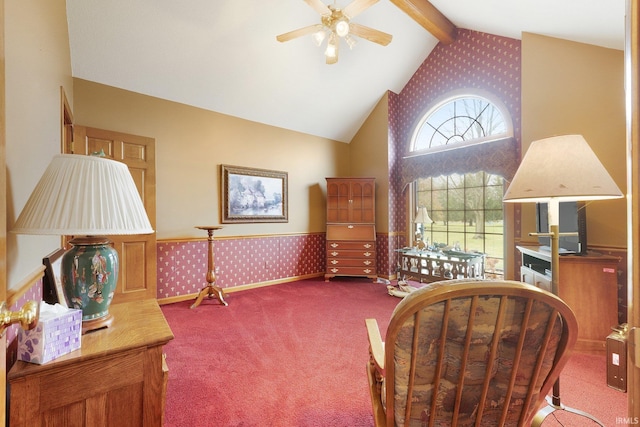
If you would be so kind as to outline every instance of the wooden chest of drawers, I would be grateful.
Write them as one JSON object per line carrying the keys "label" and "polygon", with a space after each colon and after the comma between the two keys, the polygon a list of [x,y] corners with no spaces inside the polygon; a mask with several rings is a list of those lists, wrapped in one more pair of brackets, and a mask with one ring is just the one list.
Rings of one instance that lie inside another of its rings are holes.
{"label": "wooden chest of drawers", "polygon": [[376,255],[375,226],[371,224],[327,224],[326,268],[325,281],[335,276],[364,276],[373,279],[377,279],[376,266]]}

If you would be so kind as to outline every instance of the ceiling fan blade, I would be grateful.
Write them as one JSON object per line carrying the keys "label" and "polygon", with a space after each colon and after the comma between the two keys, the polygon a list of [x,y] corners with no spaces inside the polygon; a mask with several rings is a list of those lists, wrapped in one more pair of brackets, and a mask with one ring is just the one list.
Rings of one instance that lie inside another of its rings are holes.
{"label": "ceiling fan blade", "polygon": [[342,13],[351,19],[379,1],[380,0],[353,0],[352,2],[342,9]]}
{"label": "ceiling fan blade", "polygon": [[350,29],[349,33],[356,36],[360,37],[375,43],[385,46],[389,44],[392,40],[392,35],[358,24],[354,23],[350,23]]}
{"label": "ceiling fan blade", "polygon": [[304,1],[321,15],[329,15],[331,14],[331,10],[320,0],[304,0]]}
{"label": "ceiling fan blade", "polygon": [[303,36],[313,33],[322,29],[324,27],[320,24],[313,25],[297,29],[280,35],[276,36],[276,39],[280,42],[284,42]]}

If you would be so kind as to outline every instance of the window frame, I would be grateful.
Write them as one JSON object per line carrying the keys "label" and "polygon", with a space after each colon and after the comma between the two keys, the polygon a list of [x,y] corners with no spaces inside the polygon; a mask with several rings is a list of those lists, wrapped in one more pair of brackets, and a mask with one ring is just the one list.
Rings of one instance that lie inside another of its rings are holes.
{"label": "window frame", "polygon": [[[513,138],[514,134],[514,130],[510,112],[499,98],[489,92],[479,89],[461,89],[459,90],[451,91],[438,98],[426,108],[416,121],[413,127],[406,149],[405,158],[425,155],[467,147],[491,142],[504,140]],[[506,128],[505,132],[448,145],[443,145],[415,150],[416,140],[422,128],[431,116],[448,103],[465,98],[472,98],[484,100],[495,107],[501,113]]]}

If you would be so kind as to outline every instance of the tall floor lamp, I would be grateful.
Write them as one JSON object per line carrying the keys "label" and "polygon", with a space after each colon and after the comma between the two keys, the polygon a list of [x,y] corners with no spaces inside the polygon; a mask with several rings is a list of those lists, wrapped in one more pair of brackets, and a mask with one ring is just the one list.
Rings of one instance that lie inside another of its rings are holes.
{"label": "tall floor lamp", "polygon": [[110,326],[113,320],[108,309],[114,295],[118,276],[119,262],[117,253],[107,235],[128,235],[154,233],[135,183],[125,163],[100,157],[67,154],[54,157],[36,186],[11,231],[15,233],[24,234],[74,236],[70,243],[72,247],[63,254],[60,273],[66,300],[69,307],[82,309],[82,333]]}
{"label": "tall floor lamp", "polygon": [[[552,292],[559,296],[559,235],[559,203],[567,201],[587,201],[620,198],[624,196],[583,137],[579,135],[565,135],[535,141],[529,147],[502,201],[520,203],[543,202],[548,203],[548,216],[549,232],[537,234],[551,237],[551,256]],[[531,425],[539,426],[547,415],[560,409],[590,418],[604,427],[602,423],[583,411],[566,407],[561,404],[559,379],[553,386],[552,398],[547,398],[548,405],[540,410]]]}

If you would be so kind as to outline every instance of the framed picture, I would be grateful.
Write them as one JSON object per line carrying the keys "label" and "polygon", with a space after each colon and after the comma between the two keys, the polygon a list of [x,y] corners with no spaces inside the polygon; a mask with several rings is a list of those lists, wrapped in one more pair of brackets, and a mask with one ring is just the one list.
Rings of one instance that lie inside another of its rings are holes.
{"label": "framed picture", "polygon": [[58,303],[65,307],[68,307],[64,294],[61,276],[61,266],[62,256],[66,250],[59,248],[44,258],[43,259],[43,263],[45,267],[43,282],[43,300],[48,303],[53,304]]}
{"label": "framed picture", "polygon": [[288,222],[288,172],[231,166],[227,165],[221,165],[221,195],[222,223],[284,222]]}

